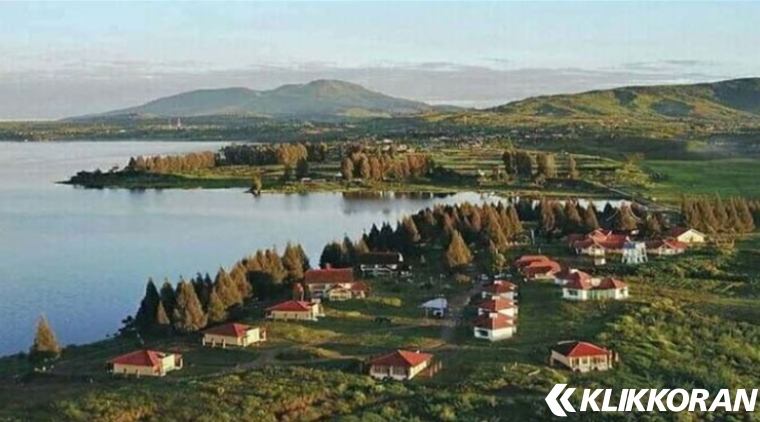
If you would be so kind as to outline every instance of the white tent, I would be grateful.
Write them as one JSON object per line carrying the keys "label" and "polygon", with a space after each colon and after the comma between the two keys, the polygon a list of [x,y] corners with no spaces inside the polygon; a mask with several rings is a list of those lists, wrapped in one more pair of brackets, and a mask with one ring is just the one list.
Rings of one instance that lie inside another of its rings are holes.
{"label": "white tent", "polygon": [[448,301],[444,298],[437,298],[428,301],[424,303],[419,307],[425,308],[427,313],[427,310],[433,310],[433,315],[442,316],[446,313],[448,306]]}

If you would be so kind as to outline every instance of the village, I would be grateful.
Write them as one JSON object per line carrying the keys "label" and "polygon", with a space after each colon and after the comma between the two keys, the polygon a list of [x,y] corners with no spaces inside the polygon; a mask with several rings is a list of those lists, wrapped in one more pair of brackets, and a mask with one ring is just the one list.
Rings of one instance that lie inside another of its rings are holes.
{"label": "village", "polygon": [[[398,252],[366,252],[357,257],[357,266],[350,268],[320,268],[307,270],[301,283],[295,285],[292,299],[265,306],[261,319],[228,322],[205,329],[194,338],[162,347],[133,350],[107,360],[107,372],[121,378],[163,377],[189,371],[194,374],[212,365],[211,371],[236,371],[274,365],[308,365],[330,362],[351,363],[337,366],[343,370],[358,371],[378,380],[407,380],[445,376],[448,362],[465,349],[493,350],[491,344],[519,343],[523,324],[534,329],[535,309],[559,303],[623,301],[635,294],[625,281],[613,275],[596,274],[595,269],[611,265],[643,265],[650,259],[668,259],[704,245],[707,240],[704,234],[692,229],[676,227],[664,234],[662,239],[639,241],[633,233],[618,233],[603,229],[565,236],[565,254],[521,254],[496,274],[477,273],[471,286],[436,285],[430,292],[414,288],[415,281],[430,274],[429,267],[419,271]],[[538,353],[547,367],[573,372],[605,371],[613,368],[623,356],[590,338],[566,338],[549,345]],[[527,333],[531,337],[547,338],[549,333]],[[551,301],[531,303],[539,297],[552,297]],[[338,326],[348,331],[339,334]],[[532,291],[523,297],[522,290]],[[519,312],[526,305],[528,312]]]}

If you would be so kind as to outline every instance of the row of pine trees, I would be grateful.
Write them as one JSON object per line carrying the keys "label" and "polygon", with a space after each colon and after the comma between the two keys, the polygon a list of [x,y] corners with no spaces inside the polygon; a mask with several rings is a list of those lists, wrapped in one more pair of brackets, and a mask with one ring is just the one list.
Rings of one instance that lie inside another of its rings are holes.
{"label": "row of pine trees", "polygon": [[682,199],[681,211],[684,221],[687,226],[709,234],[734,233],[734,234],[749,233],[755,229],[756,222],[760,221],[760,201],[753,201],[742,198],[729,198],[725,201],[719,196],[710,197],[703,196],[692,198],[686,198]]}

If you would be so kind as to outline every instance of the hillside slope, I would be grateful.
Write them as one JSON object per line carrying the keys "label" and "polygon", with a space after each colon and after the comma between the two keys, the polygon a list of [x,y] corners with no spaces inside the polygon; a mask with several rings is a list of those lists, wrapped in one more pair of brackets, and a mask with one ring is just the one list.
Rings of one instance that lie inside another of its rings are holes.
{"label": "hillside slope", "polygon": [[84,117],[110,117],[130,115],[170,117],[186,117],[220,115],[249,115],[254,116],[300,118],[334,116],[382,116],[405,115],[429,111],[434,108],[424,103],[397,98],[368,90],[357,84],[334,80],[318,80],[306,84],[286,85],[267,91],[257,91],[244,88],[234,88],[198,90],[158,99],[140,106]]}
{"label": "hillside slope", "polygon": [[752,78],[686,85],[642,86],[593,91],[577,94],[545,96],[537,97],[511,103],[496,107],[490,110],[500,113],[524,116],[542,116],[562,118],[575,118],[614,117],[656,119],[692,118],[719,119],[754,118],[760,117],[760,78]]}

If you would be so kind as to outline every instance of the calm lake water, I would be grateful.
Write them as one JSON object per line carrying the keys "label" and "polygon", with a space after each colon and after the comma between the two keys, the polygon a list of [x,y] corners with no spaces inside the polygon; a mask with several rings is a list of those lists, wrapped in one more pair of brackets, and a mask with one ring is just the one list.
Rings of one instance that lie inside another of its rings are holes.
{"label": "calm lake water", "polygon": [[213,273],[260,248],[277,246],[281,251],[287,240],[301,242],[314,263],[326,242],[348,235],[355,238],[374,223],[390,221],[436,203],[479,202],[483,198],[476,194],[460,194],[445,198],[395,198],[351,199],[340,194],[268,195],[256,198],[237,189],[223,190],[170,190],[162,191],[90,190],[55,184],[82,169],[107,168],[125,163],[131,155],[176,153],[200,150],[217,150],[222,144],[216,143],[118,142],[63,142],[57,143],[0,143],[0,340],[0,356],[28,349],[38,317],[43,313],[48,317],[62,344],[81,343],[101,339],[118,329],[121,319],[135,312],[143,293],[146,280],[151,276],[159,282],[168,277],[175,282],[180,275],[193,276],[196,272]]}

